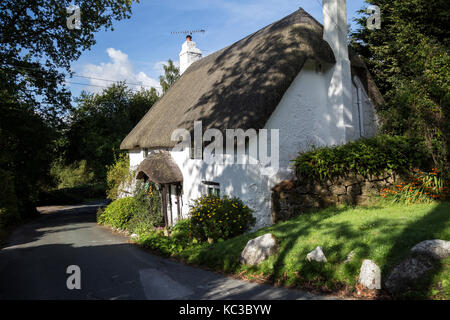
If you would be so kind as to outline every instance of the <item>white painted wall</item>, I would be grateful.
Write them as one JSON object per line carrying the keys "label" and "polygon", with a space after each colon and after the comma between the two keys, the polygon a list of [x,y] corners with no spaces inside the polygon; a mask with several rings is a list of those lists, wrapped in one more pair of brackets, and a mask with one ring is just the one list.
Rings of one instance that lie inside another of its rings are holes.
{"label": "white painted wall", "polygon": [[137,167],[142,161],[145,157],[145,153],[144,150],[129,150],[129,153],[130,169],[135,170]]}
{"label": "white painted wall", "polygon": [[295,159],[300,150],[305,150],[315,146],[329,145],[338,144],[343,133],[342,128],[338,128],[337,124],[339,120],[337,112],[328,103],[327,92],[331,74],[326,70],[321,70],[319,64],[312,60],[308,60],[285,94],[267,122],[265,128],[270,129],[280,129],[280,173],[282,177],[287,178],[293,173],[290,168],[291,160]]}

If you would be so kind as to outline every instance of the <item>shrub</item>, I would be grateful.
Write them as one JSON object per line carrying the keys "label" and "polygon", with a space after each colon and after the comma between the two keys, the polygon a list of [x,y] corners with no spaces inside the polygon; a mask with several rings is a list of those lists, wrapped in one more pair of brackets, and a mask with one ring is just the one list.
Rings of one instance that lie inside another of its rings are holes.
{"label": "shrub", "polygon": [[86,160],[81,160],[69,165],[64,165],[60,162],[55,162],[52,166],[50,172],[57,184],[57,188],[60,189],[72,188],[80,186],[84,186],[93,183],[94,177],[94,173],[88,169]]}
{"label": "shrub", "polygon": [[190,219],[182,219],[184,220],[177,221],[177,223],[172,227],[170,236],[178,243],[182,244],[183,248],[187,247],[191,241],[192,240],[192,236],[191,229],[190,230],[191,223]]}
{"label": "shrub", "polygon": [[122,185],[131,181],[131,176],[129,170],[129,158],[128,154],[123,154],[116,158],[114,164],[107,166],[107,197],[112,200],[116,200],[118,196],[119,188]]}
{"label": "shrub", "polygon": [[195,243],[191,236],[190,225],[191,224],[190,219],[179,220],[171,229],[171,233],[170,236],[164,236],[162,229],[158,228],[150,232],[144,233],[140,239],[141,246],[142,245],[145,247],[158,252],[166,256],[175,255],[180,253],[189,246]]}
{"label": "shrub", "polygon": [[220,197],[211,195],[203,196],[195,200],[190,210],[191,220],[190,218],[192,236],[201,241],[206,241],[209,237],[215,241],[221,239],[229,239],[245,232],[253,226],[256,220],[252,215],[252,210],[247,207],[239,198]]}
{"label": "shrub", "polygon": [[150,232],[143,235],[139,241],[144,247],[157,252],[165,256],[169,256],[181,252],[183,249],[183,245],[179,243],[172,238],[165,236],[164,235],[162,230],[155,230],[157,231]]}
{"label": "shrub", "polygon": [[419,170],[416,170],[412,179],[408,183],[404,182],[397,185],[393,188],[387,188],[382,190],[381,196],[385,198],[392,198],[394,202],[407,203],[429,203],[438,200],[444,200],[448,198],[450,194],[450,180],[442,177],[440,171],[434,168],[432,171],[427,173]]}
{"label": "shrub", "polygon": [[[153,230],[156,227],[163,225],[163,216],[161,210],[161,208],[159,192],[155,191],[156,190],[154,184],[150,183],[150,187],[149,191],[144,184],[138,184],[134,197],[136,201],[137,207],[136,211],[133,215],[128,224],[129,231],[140,234]],[[150,214],[150,203],[152,203],[152,211]]]}
{"label": "shrub", "polygon": [[417,141],[401,136],[395,136],[381,135],[373,138],[362,139],[342,145],[330,147],[322,147],[308,152],[302,153],[294,160],[297,174],[300,177],[318,179],[329,178],[348,175],[349,173],[359,174],[366,177],[369,175],[379,175],[386,171],[399,173],[406,172],[415,167],[421,167],[428,162],[429,157],[422,144]]}
{"label": "shrub", "polygon": [[97,211],[96,216],[96,220],[98,224],[105,224],[105,219],[104,208],[99,208]]}
{"label": "shrub", "polygon": [[135,198],[131,197],[126,198],[118,199],[109,204],[101,214],[97,218],[99,223],[104,223],[116,228],[123,229],[128,229],[128,224],[133,215],[139,210],[139,204]]}

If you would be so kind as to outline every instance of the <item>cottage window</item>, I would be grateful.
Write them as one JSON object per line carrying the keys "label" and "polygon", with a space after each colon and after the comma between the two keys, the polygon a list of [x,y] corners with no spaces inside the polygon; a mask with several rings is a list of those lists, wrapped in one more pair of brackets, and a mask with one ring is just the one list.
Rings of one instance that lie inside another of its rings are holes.
{"label": "cottage window", "polygon": [[202,181],[203,186],[204,184],[204,189],[207,195],[213,196],[211,195],[220,196],[220,184],[216,182],[210,181]]}

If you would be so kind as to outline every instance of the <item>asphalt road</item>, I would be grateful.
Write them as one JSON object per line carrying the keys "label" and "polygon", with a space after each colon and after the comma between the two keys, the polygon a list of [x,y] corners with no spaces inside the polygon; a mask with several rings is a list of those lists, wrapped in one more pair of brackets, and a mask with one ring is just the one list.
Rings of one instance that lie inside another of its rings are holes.
{"label": "asphalt road", "polygon": [[[0,251],[0,299],[180,299],[261,299],[265,300],[284,299],[329,299],[299,291],[240,281],[218,274],[185,265],[150,254],[129,243],[127,237],[113,233],[106,228],[98,226],[95,222],[96,213],[99,203],[87,205],[41,208],[41,218],[20,227],[13,232],[6,245]],[[69,265],[78,265],[81,271],[81,289],[68,290],[66,283],[69,276],[66,272]]]}

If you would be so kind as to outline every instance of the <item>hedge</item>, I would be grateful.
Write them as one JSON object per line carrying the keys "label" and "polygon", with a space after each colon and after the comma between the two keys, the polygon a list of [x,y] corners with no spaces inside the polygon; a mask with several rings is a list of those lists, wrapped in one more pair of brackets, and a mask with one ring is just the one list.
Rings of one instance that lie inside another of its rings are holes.
{"label": "hedge", "polygon": [[387,171],[400,173],[407,172],[416,167],[420,168],[429,163],[429,156],[423,144],[415,140],[402,136],[381,135],[376,137],[357,140],[343,145],[329,147],[327,146],[315,149],[308,152],[302,153],[294,160],[294,164],[296,171],[298,177],[318,179],[330,178],[348,175],[352,173],[361,175],[365,177],[372,175],[378,175]]}

